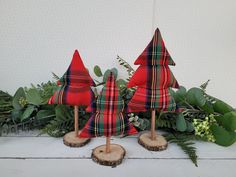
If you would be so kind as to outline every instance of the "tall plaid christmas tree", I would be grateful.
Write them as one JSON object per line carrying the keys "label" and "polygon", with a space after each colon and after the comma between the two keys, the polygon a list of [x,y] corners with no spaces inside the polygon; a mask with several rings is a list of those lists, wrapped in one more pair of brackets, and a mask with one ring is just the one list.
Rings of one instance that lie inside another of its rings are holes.
{"label": "tall plaid christmas tree", "polygon": [[91,103],[94,99],[94,94],[90,87],[91,86],[95,86],[94,82],[90,76],[82,61],[78,51],[76,50],[74,53],[71,63],[69,67],[65,73],[60,79],[57,83],[59,87],[52,97],[49,99],[48,104],[61,104],[70,105],[74,106],[74,131],[69,133],[64,136],[63,140],[65,144],[70,146],[77,147],[85,145],[89,140],[90,139],[85,139],[79,138],[78,112],[78,106],[87,106],[91,104]]}
{"label": "tall plaid christmas tree", "polygon": [[155,112],[156,110],[160,112],[165,111],[175,111],[176,105],[174,100],[171,96],[169,90],[170,87],[175,88],[179,88],[178,82],[177,82],[168,65],[175,65],[175,64],[166,48],[163,40],[160,33],[159,29],[157,28],[153,37],[151,41],[145,49],[137,59],[134,64],[137,65],[141,65],[136,71],[128,83],[128,87],[138,87],[134,95],[128,104],[129,110],[131,112],[145,112],[151,110],[152,112],[151,130],[151,134],[146,133],[141,135],[139,138],[139,143],[149,150],[163,150],[167,147],[167,143],[163,136],[155,134]]}
{"label": "tall plaid christmas tree", "polygon": [[103,165],[108,165],[112,166],[120,164],[125,154],[124,148],[119,145],[115,144],[110,144],[110,137],[120,135],[131,135],[137,133],[135,129],[130,123],[127,117],[123,115],[124,107],[124,103],[118,89],[116,85],[114,74],[113,75],[112,71],[107,79],[106,84],[102,90],[96,101],[96,110],[80,133],[80,137],[86,138],[102,136],[106,136],[106,145],[100,146],[94,149],[92,155],[93,160]]}

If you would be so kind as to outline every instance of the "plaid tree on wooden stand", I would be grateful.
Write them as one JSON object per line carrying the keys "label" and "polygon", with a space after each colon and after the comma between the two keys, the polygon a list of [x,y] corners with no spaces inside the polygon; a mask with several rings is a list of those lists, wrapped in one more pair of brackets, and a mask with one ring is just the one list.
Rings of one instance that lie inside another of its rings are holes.
{"label": "plaid tree on wooden stand", "polygon": [[167,148],[167,143],[163,137],[156,134],[155,129],[155,112],[156,110],[160,112],[160,116],[162,111],[175,111],[176,105],[174,100],[171,96],[169,90],[170,87],[175,88],[179,88],[179,84],[172,73],[168,65],[175,65],[175,64],[165,46],[164,42],[160,33],[159,29],[157,28],[153,37],[151,41],[145,49],[137,59],[134,64],[137,65],[141,65],[136,71],[128,83],[128,87],[138,87],[134,95],[128,104],[129,112],[144,112],[150,110],[152,111],[151,134],[144,134],[139,137],[139,143],[149,150],[163,150]]}

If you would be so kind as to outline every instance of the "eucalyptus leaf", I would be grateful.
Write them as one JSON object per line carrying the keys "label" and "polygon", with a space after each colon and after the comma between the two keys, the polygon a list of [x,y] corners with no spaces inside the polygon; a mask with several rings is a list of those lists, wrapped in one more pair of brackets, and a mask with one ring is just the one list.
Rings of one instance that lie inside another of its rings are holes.
{"label": "eucalyptus leaf", "polygon": [[223,146],[229,146],[233,144],[236,140],[236,132],[228,131],[222,127],[215,124],[211,125],[210,129],[212,133],[213,134],[216,141],[215,143],[220,145]]}
{"label": "eucalyptus leaf", "polygon": [[99,66],[97,64],[94,68],[94,72],[97,77],[101,77],[103,75]]}
{"label": "eucalyptus leaf", "polygon": [[208,101],[204,102],[206,103],[200,108],[205,111],[209,114],[214,113],[213,105]]}
{"label": "eucalyptus leaf", "polygon": [[187,102],[191,104],[192,105],[198,106],[200,107],[204,106],[205,102],[206,104],[206,99],[203,94],[203,91],[201,89],[197,88],[193,87],[195,88],[191,88],[190,91],[189,89],[186,96]]}
{"label": "eucalyptus leaf", "polygon": [[109,75],[111,71],[110,69],[109,69],[105,71],[103,78],[103,82],[106,82]]}
{"label": "eucalyptus leaf", "polygon": [[180,87],[175,93],[175,100],[176,102],[180,102],[184,100],[185,100],[185,99],[187,92],[185,87],[181,86]]}
{"label": "eucalyptus leaf", "polygon": [[184,120],[184,115],[181,113],[177,116],[176,121],[176,126],[177,130],[183,132],[187,129],[187,125],[185,119]]}
{"label": "eucalyptus leaf", "polygon": [[125,81],[126,80],[120,79],[116,81],[116,83],[119,88],[123,86],[126,86],[127,82]]}
{"label": "eucalyptus leaf", "polygon": [[25,97],[26,99],[24,90],[21,86],[16,92],[13,98],[12,104],[15,109],[19,110],[23,108],[25,106],[22,106],[19,102],[20,98],[24,98],[25,100]]}
{"label": "eucalyptus leaf", "polygon": [[194,127],[192,123],[188,121],[186,121],[187,128],[186,131],[189,132],[193,132],[194,131]]}
{"label": "eucalyptus leaf", "polygon": [[112,68],[111,71],[114,75],[116,81],[118,74],[118,70],[116,68]]}
{"label": "eucalyptus leaf", "polygon": [[21,116],[22,118],[23,111],[21,110],[13,109],[11,113],[12,120],[15,122],[21,121],[20,120]]}
{"label": "eucalyptus leaf", "polygon": [[27,92],[26,97],[27,101],[31,104],[36,105],[40,105],[44,102],[43,101],[37,89],[31,89]]}
{"label": "eucalyptus leaf", "polygon": [[215,117],[215,118],[219,124],[227,130],[230,131],[235,131],[236,129],[236,111],[232,111],[232,112],[227,113],[222,116]]}
{"label": "eucalyptus leaf", "polygon": [[213,104],[213,108],[215,112],[222,114],[224,114],[234,110],[231,106],[224,102],[220,100],[218,100]]}
{"label": "eucalyptus leaf", "polygon": [[54,111],[50,110],[41,110],[36,114],[36,118],[40,120],[41,119],[49,118],[55,116],[55,115]]}
{"label": "eucalyptus leaf", "polygon": [[169,88],[169,92],[171,95],[175,100],[176,102],[176,92],[171,88]]}
{"label": "eucalyptus leaf", "polygon": [[29,118],[30,118],[31,114],[34,112],[35,108],[35,107],[31,105],[27,107],[24,112],[22,116],[21,117],[21,121],[23,121]]}

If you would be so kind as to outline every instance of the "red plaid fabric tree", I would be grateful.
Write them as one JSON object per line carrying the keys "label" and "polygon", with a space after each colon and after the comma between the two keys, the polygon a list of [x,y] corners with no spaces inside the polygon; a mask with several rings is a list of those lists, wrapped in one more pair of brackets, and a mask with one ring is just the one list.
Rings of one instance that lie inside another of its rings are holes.
{"label": "red plaid fabric tree", "polygon": [[102,90],[96,101],[96,110],[80,133],[80,137],[87,138],[89,137],[106,136],[106,145],[99,146],[93,150],[92,157],[93,160],[103,165],[108,165],[112,166],[121,163],[122,160],[125,154],[125,150],[122,146],[115,144],[110,144],[110,137],[118,135],[131,135],[137,133],[136,129],[131,125],[127,117],[123,115],[124,106],[124,102],[121,97],[118,89],[116,85],[114,74],[113,75],[112,71],[107,79],[105,87]]}
{"label": "red plaid fabric tree", "polygon": [[94,113],[80,133],[80,137],[87,137],[85,138],[92,137],[105,136],[107,137],[126,134],[124,135],[129,135],[137,133],[137,132],[133,126],[131,125],[126,116],[123,115],[124,107],[124,102],[121,96],[120,96],[118,87],[116,85],[114,74],[111,72],[106,82],[105,86],[102,90],[96,101],[96,112]]}
{"label": "red plaid fabric tree", "polygon": [[[87,106],[91,104],[93,102],[94,98],[94,94],[90,87],[91,86],[95,86],[94,82],[90,76],[82,61],[78,51],[76,50],[75,50],[71,63],[64,75],[63,75],[57,83],[58,84],[58,88],[55,92],[53,96],[49,99],[48,104],[61,104],[70,105],[74,106],[75,122],[74,126],[75,130],[74,132],[71,132],[64,136],[64,143],[66,144],[65,142],[68,136],[68,140],[73,142],[68,142],[67,144],[71,146],[78,146],[82,145],[84,140],[80,140],[78,136],[79,132],[78,127],[78,106]],[[74,135],[74,138],[69,137]]]}
{"label": "red plaid fabric tree", "polygon": [[94,99],[94,94],[90,87],[91,86],[95,86],[94,82],[90,76],[82,61],[78,51],[76,50],[74,53],[71,63],[64,75],[63,75],[57,83],[59,86],[57,90],[54,94],[49,100],[48,103],[51,104],[63,104],[75,106],[82,105],[87,106],[91,104],[91,103]]}
{"label": "red plaid fabric tree", "polygon": [[128,84],[128,88],[136,86],[138,87],[134,95],[128,104],[129,110],[131,112],[144,112],[152,109],[153,116],[152,121],[152,140],[156,139],[154,134],[155,124],[154,119],[155,121],[155,110],[160,111],[174,111],[176,107],[174,100],[171,96],[169,90],[170,87],[179,88],[178,83],[171,71],[168,65],[175,65],[175,64],[165,46],[164,42],[160,33],[159,29],[157,28],[153,37],[151,41],[145,49],[137,59],[134,64],[137,65],[141,65],[136,71],[130,80]]}

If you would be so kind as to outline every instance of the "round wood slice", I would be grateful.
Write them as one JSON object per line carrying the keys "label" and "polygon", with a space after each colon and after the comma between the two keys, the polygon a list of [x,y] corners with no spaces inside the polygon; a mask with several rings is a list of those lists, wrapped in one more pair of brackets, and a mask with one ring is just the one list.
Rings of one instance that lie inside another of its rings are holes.
{"label": "round wood slice", "polygon": [[92,154],[91,156],[92,160],[101,165],[110,166],[114,167],[120,164],[121,164],[126,152],[125,153],[125,149],[121,146],[117,144],[110,144],[110,149],[112,150],[108,153],[106,153],[106,145],[102,145],[97,147],[94,149],[93,148]]}
{"label": "round wood slice", "polygon": [[167,141],[166,140],[163,136],[159,135],[156,135],[156,139],[155,140],[151,140],[151,136],[150,132],[146,132],[146,133],[141,134],[138,139],[138,143],[144,147],[145,148],[151,151],[161,151],[166,149],[168,145]]}
{"label": "round wood slice", "polygon": [[90,140],[89,138],[79,138],[78,135],[76,136],[74,131],[70,132],[64,135],[63,140],[64,144],[71,147],[81,147],[87,144]]}

